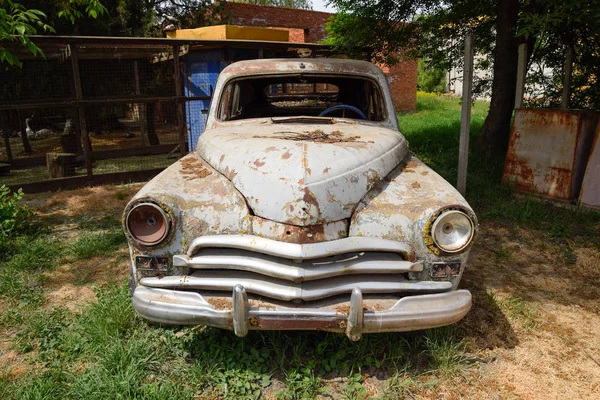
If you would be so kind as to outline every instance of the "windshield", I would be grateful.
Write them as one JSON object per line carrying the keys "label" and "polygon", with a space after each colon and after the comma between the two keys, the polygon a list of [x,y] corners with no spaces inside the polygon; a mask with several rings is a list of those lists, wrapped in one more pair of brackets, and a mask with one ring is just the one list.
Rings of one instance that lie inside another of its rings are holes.
{"label": "windshield", "polygon": [[380,88],[375,82],[367,78],[340,76],[322,76],[288,75],[256,78],[246,78],[233,80],[226,85],[217,110],[219,119],[223,121],[270,117],[328,117],[347,118],[372,121],[385,121],[385,109]]}

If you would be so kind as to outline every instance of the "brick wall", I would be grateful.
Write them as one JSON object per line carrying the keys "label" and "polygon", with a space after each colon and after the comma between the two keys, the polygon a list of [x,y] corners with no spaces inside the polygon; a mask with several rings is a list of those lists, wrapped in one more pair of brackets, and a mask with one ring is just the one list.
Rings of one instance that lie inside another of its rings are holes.
{"label": "brick wall", "polygon": [[[239,25],[261,27],[294,28],[290,32],[290,42],[315,43],[325,38],[325,25],[330,13],[307,10],[295,9],[257,5],[245,3],[230,3],[228,1],[225,5],[224,15],[230,18],[230,22],[234,25]],[[299,29],[304,34],[297,34]]]}
{"label": "brick wall", "polygon": [[[290,33],[289,40],[293,42],[306,43],[315,43],[326,38],[325,25],[327,20],[332,14],[324,12],[257,5],[244,3],[232,3],[226,2],[224,12],[224,16],[229,19],[229,23],[236,25],[287,29]],[[382,68],[387,76],[396,110],[400,112],[408,112],[416,110],[417,66],[417,61],[409,60],[404,60],[392,68]]]}
{"label": "brick wall", "polygon": [[390,68],[387,68],[388,72],[384,70],[387,76],[394,105],[397,111],[402,112],[410,112],[416,110],[417,77],[418,69],[418,60],[402,60],[397,64]]}

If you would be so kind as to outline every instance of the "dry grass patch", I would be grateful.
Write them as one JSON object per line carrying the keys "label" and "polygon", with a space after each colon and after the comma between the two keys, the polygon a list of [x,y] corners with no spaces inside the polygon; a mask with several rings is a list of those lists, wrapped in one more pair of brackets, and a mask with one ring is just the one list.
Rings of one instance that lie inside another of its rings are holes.
{"label": "dry grass patch", "polygon": [[65,216],[113,216],[120,217],[122,211],[129,200],[143,185],[142,183],[124,185],[112,185],[88,187],[75,190],[65,191],[60,191],[53,193],[43,193],[27,195],[25,199],[31,208],[38,213],[42,215]]}
{"label": "dry grass patch", "polygon": [[[48,290],[46,297],[50,306],[63,306],[72,311],[78,310],[82,305],[94,301],[96,296],[93,286],[104,286],[111,282],[119,282],[124,280],[128,277],[129,266],[128,262],[117,262],[114,258],[108,259],[104,257],[96,257],[86,260],[79,260],[72,263],[64,264],[47,274],[48,278],[45,286]],[[126,254],[125,249],[121,252]]]}

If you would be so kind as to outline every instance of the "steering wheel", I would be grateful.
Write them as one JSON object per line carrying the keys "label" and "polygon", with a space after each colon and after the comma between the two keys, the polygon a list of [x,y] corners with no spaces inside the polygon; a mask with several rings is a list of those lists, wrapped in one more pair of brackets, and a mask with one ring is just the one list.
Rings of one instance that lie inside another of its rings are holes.
{"label": "steering wheel", "polygon": [[358,115],[360,119],[367,120],[367,118],[363,112],[359,109],[355,107],[350,105],[346,105],[342,104],[343,105],[336,105],[328,108],[323,111],[319,114],[319,118],[325,116],[331,112],[338,110],[348,110],[353,112]]}

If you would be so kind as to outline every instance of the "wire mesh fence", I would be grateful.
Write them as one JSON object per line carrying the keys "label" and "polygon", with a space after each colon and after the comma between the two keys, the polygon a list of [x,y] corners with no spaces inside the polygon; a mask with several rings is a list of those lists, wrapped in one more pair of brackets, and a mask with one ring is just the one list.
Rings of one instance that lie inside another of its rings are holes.
{"label": "wire mesh fence", "polygon": [[[217,75],[228,64],[242,59],[293,57],[311,53],[313,57],[332,55],[326,46],[316,44],[219,40],[69,37],[51,37],[35,36],[35,40],[45,53],[45,60],[34,56],[16,42],[2,41],[1,45],[10,51],[22,61],[22,68],[0,65],[0,185],[6,184],[15,189],[23,186],[26,191],[43,191],[61,187],[78,186],[88,183],[147,179],[174,162],[192,148],[204,129]],[[294,88],[294,90],[316,90],[313,85]]]}
{"label": "wire mesh fence", "polygon": [[41,186],[50,181],[79,177],[86,177],[163,169],[178,159],[187,149],[183,112],[185,100],[176,87],[181,68],[174,54],[178,47],[161,45],[112,46],[88,44],[77,46],[56,43],[45,49],[46,61],[24,59],[22,68],[1,66],[0,83],[0,183],[15,187],[20,185],[37,184]]}

